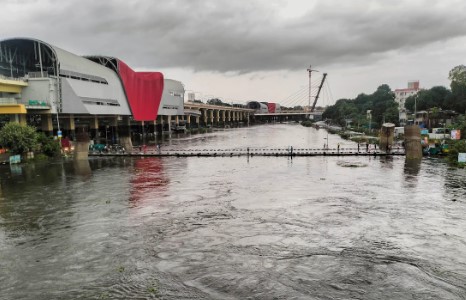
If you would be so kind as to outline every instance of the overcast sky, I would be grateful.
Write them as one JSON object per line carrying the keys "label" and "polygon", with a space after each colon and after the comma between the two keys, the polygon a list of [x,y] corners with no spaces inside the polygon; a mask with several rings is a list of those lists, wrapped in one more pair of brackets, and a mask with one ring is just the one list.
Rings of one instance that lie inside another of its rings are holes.
{"label": "overcast sky", "polygon": [[[408,80],[420,80],[421,87],[428,88],[437,85],[449,86],[448,73],[455,65],[466,64],[466,0],[380,0],[376,1],[364,0],[183,0],[166,1],[118,0],[0,0],[1,9],[0,28],[0,39],[15,37],[30,37],[39,39],[79,55],[98,54],[118,57],[136,70],[148,70],[161,71],[165,77],[182,81],[187,90],[196,92],[197,97],[220,97],[226,101],[241,102],[252,100],[279,102],[298,92],[305,102],[306,94],[301,92],[308,84],[308,66],[328,74],[328,86],[321,104],[330,104],[340,98],[354,98],[360,93],[371,93],[381,84],[386,83],[393,89],[406,87]],[[321,75],[313,72],[313,85],[317,85]]]}

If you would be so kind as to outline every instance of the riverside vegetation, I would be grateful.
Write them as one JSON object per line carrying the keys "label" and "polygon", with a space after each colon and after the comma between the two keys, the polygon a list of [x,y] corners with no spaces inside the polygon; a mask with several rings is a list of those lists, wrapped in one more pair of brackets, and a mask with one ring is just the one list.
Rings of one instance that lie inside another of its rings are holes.
{"label": "riverside vegetation", "polygon": [[15,122],[11,122],[6,124],[0,131],[0,146],[11,154],[14,155],[24,155],[29,152],[35,152],[37,159],[40,159],[48,157],[55,157],[61,155],[61,147],[59,141],[47,136],[41,132],[37,132],[35,128],[28,125],[23,125]]}

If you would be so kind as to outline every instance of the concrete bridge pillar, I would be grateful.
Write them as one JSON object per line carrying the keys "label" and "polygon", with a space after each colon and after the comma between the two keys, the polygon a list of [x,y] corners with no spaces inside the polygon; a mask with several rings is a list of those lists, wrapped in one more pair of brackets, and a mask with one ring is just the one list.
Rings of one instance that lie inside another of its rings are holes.
{"label": "concrete bridge pillar", "polygon": [[213,125],[214,121],[214,110],[210,110],[209,113],[210,124]]}
{"label": "concrete bridge pillar", "polygon": [[195,117],[196,121],[195,121],[197,125],[197,128],[200,128],[200,118],[202,117],[199,116],[197,116]]}
{"label": "concrete bridge pillar", "polygon": [[45,115],[41,115],[41,129],[45,134],[49,136],[53,136],[53,130],[52,115],[50,114],[43,114]]}
{"label": "concrete bridge pillar", "polygon": [[379,146],[382,151],[390,152],[389,151],[389,149],[391,149],[393,143],[394,137],[394,128],[395,128],[394,124],[390,124],[394,126],[387,126],[387,124],[383,124],[381,130],[380,128],[379,142]]}
{"label": "concrete bridge pillar", "polygon": [[228,110],[227,113],[227,121],[230,122],[231,122],[231,110]]}
{"label": "concrete bridge pillar", "polygon": [[207,109],[201,109],[202,114],[204,123],[204,125],[207,125],[208,117],[207,115],[208,113]]}
{"label": "concrete bridge pillar", "polygon": [[191,128],[191,116],[189,115],[184,116],[186,117],[186,124],[187,128]]}
{"label": "concrete bridge pillar", "polygon": [[406,159],[421,159],[422,157],[422,149],[421,142],[420,129],[418,125],[409,125],[404,127],[405,135],[405,147]]}
{"label": "concrete bridge pillar", "polygon": [[218,110],[215,110],[215,121],[218,125],[220,121],[220,110],[216,109]]}
{"label": "concrete bridge pillar", "polygon": [[226,121],[226,111],[224,110],[222,110],[222,122],[225,123]]}

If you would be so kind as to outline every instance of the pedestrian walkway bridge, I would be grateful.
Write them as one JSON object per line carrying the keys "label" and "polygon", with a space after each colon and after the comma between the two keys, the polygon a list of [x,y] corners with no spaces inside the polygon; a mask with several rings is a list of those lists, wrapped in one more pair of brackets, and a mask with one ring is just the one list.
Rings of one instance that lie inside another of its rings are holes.
{"label": "pedestrian walkway bridge", "polygon": [[88,156],[125,156],[146,157],[150,156],[161,157],[238,157],[245,156],[252,157],[257,156],[280,157],[316,156],[405,156],[404,149],[400,148],[387,152],[379,149],[367,149],[347,148],[332,148],[328,149],[316,148],[295,148],[291,147],[285,148],[256,148],[252,147],[244,148],[220,149],[177,149],[166,147],[159,151],[154,147],[148,147],[144,149],[136,146],[131,153],[106,153],[90,152]]}

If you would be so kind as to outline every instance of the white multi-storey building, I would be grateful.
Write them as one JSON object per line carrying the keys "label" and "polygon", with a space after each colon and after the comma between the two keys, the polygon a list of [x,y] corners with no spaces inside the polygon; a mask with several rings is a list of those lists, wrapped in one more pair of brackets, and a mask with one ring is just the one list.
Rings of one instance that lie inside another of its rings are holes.
{"label": "white multi-storey building", "polygon": [[408,82],[408,88],[401,89],[397,89],[393,92],[395,92],[395,100],[398,104],[399,108],[399,118],[400,126],[402,126],[406,125],[407,119],[407,115],[405,107],[405,102],[408,97],[415,95],[419,92],[420,88],[419,87],[419,81],[412,81]]}

